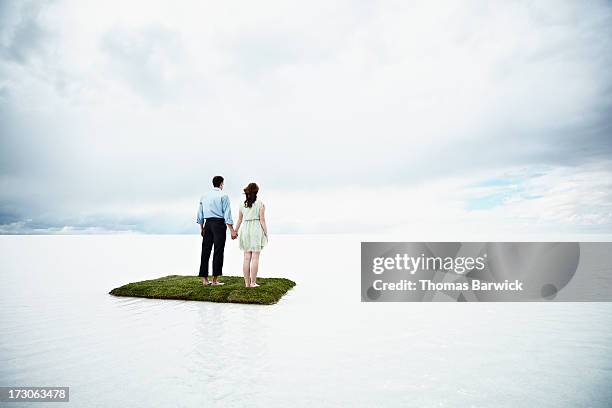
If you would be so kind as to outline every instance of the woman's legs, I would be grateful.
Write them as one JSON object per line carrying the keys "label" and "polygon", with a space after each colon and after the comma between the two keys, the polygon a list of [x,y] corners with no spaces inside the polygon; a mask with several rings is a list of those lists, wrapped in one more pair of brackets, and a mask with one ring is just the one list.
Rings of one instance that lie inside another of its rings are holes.
{"label": "woman's legs", "polygon": [[251,261],[252,253],[251,251],[245,251],[244,253],[243,266],[243,274],[245,283],[245,287],[249,287],[250,285],[250,265]]}
{"label": "woman's legs", "polygon": [[250,277],[250,286],[253,287],[258,286],[256,282],[257,275],[258,271],[258,267],[259,259],[260,252],[257,251],[253,251],[252,254],[251,262]]}

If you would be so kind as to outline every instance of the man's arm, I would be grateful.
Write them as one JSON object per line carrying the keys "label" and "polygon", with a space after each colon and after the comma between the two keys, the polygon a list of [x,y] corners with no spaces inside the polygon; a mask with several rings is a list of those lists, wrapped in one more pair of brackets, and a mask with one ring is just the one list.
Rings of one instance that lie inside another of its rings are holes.
{"label": "man's arm", "polygon": [[231,238],[234,239],[237,237],[237,234],[233,227],[233,222],[229,197],[226,195],[222,197],[222,206],[224,219],[227,226],[230,231],[231,235]]}
{"label": "man's arm", "polygon": [[200,226],[200,234],[203,238],[204,234],[204,225],[203,206],[201,199],[199,205],[199,206],[197,214],[197,221],[196,221]]}
{"label": "man's arm", "polygon": [[237,232],[234,230],[233,225],[234,224],[226,224],[228,228],[229,229],[231,234],[231,238],[234,239],[237,237]]}

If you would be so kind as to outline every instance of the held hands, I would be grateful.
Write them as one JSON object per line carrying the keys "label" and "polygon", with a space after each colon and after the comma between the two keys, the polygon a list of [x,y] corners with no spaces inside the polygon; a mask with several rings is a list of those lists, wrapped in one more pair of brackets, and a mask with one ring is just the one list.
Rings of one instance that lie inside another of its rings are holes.
{"label": "held hands", "polygon": [[[238,237],[238,232],[236,231],[232,231],[231,234],[231,239],[234,240]],[[203,239],[205,235],[204,229],[201,229],[200,235],[201,235]]]}

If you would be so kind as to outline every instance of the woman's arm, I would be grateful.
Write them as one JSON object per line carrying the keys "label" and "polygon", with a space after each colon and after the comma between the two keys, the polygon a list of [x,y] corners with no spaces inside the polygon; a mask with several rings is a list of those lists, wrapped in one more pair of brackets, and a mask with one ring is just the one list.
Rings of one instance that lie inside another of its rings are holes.
{"label": "woman's arm", "polygon": [[238,221],[235,228],[235,232],[237,233],[240,227],[243,220],[243,215],[242,211],[239,210],[239,216]]}
{"label": "woman's arm", "polygon": [[267,232],[267,227],[265,217],[265,207],[262,203],[261,209],[260,207],[259,214],[260,222],[262,226],[264,233],[267,237],[268,233]]}

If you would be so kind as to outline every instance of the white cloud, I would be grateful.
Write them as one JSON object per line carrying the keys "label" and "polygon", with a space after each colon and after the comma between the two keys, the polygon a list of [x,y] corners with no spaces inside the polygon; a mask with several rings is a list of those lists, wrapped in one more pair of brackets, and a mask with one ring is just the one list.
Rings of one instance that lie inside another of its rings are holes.
{"label": "white cloud", "polygon": [[[190,203],[206,188],[212,175],[222,173],[236,192],[251,179],[265,185],[281,231],[333,232],[396,227],[349,222],[368,208],[323,210],[332,203],[345,203],[344,197],[362,193],[368,201],[382,195],[393,205],[408,203],[395,223],[398,229],[418,225],[421,219],[448,219],[444,225],[484,220],[515,227],[508,215],[533,220],[541,205],[546,209],[543,224],[609,229],[609,208],[604,205],[580,205],[577,200],[587,194],[601,202],[593,176],[603,182],[612,179],[607,158],[612,151],[610,132],[611,80],[607,74],[611,61],[612,8],[604,1],[579,6],[571,2],[501,2],[492,7],[479,2],[256,2],[104,2],[58,1],[42,7],[16,6],[2,14],[0,76],[1,224],[12,225],[29,218],[56,228],[101,223],[110,229],[134,228],[149,232],[186,231],[193,212]],[[471,185],[513,169],[545,168],[547,176],[521,182],[521,189],[542,189],[543,198],[524,200],[523,191],[504,192],[504,207],[472,212],[463,210],[473,199]],[[306,190],[315,213],[302,221],[291,212]],[[38,33],[24,39],[13,34],[28,23]],[[583,178],[567,185],[567,171]],[[342,220],[334,225],[327,212]]]}

